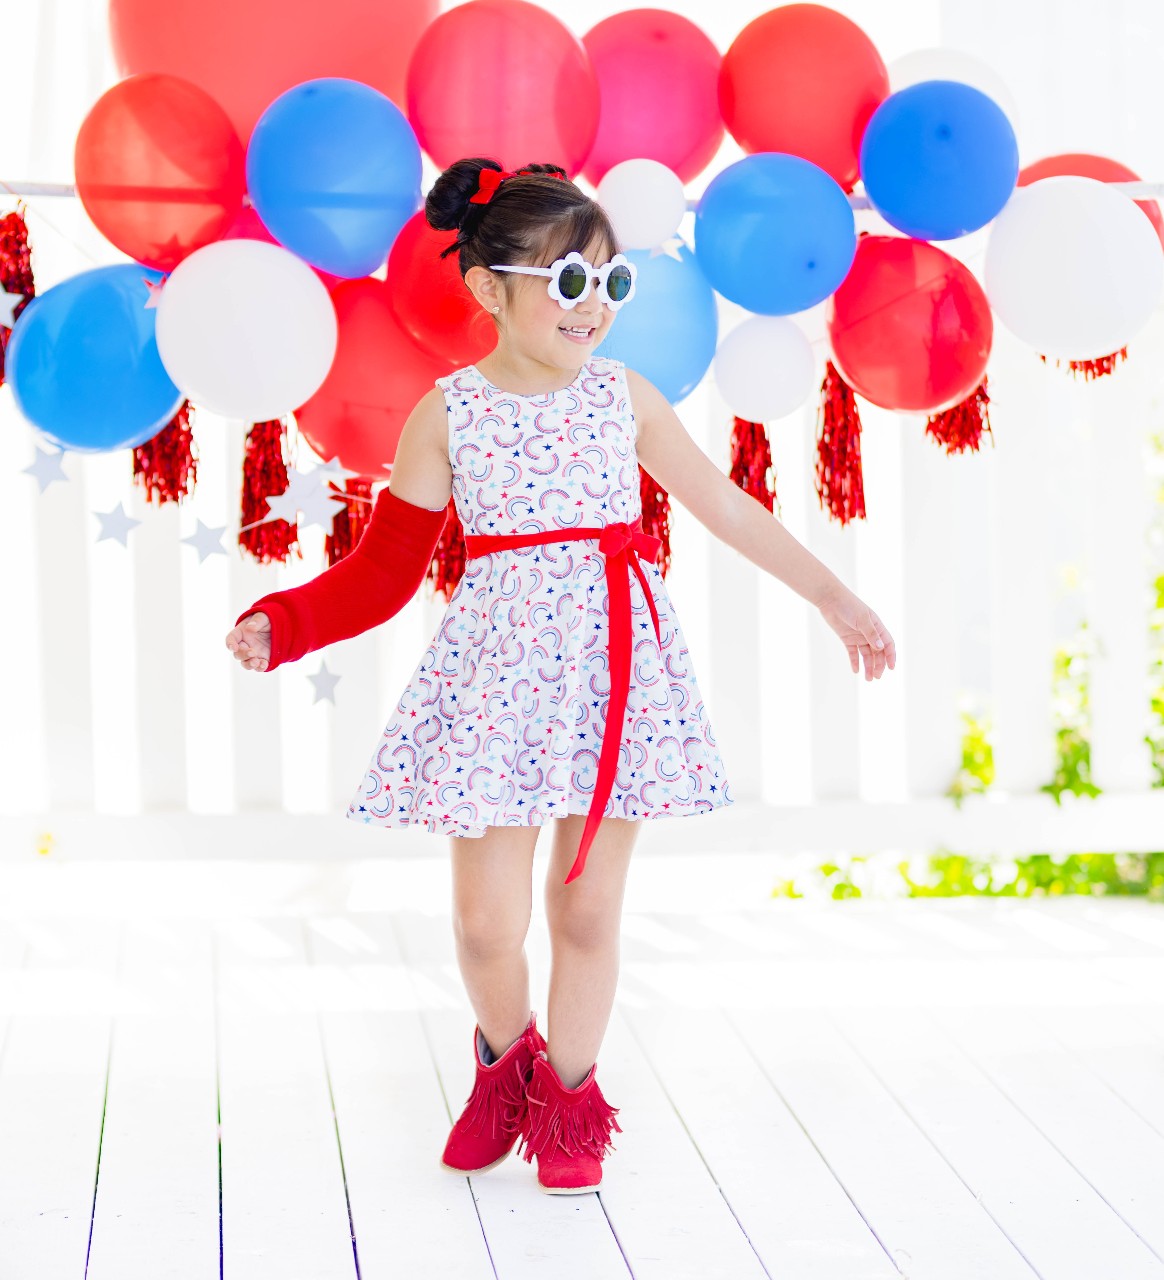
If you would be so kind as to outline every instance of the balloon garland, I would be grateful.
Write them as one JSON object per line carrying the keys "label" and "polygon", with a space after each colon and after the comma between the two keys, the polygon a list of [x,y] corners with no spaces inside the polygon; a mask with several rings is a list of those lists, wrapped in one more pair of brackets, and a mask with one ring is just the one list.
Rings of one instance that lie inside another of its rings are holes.
{"label": "balloon garland", "polygon": [[[731,413],[730,478],[772,512],[776,495],[769,428],[819,391],[814,481],[822,510],[842,524],[865,517],[859,400],[924,418],[924,435],[949,454],[978,450],[990,430],[987,370],[996,315],[1046,363],[1088,380],[1113,375],[1164,290],[1164,217],[1154,199],[1130,199],[1110,186],[1139,178],[1113,158],[1081,152],[1047,157],[1020,170],[1012,99],[991,68],[954,50],[919,50],[886,67],[870,37],[848,18],[819,4],[785,4],[754,17],[722,54],[692,21],[657,9],[607,16],[581,38],[529,0],[470,0],[438,16],[434,0],[404,0],[387,11],[373,0],[334,0],[336,22],[269,52],[259,77],[231,72],[218,35],[264,21],[275,0],[237,8],[221,0],[172,0],[164,14],[145,0],[112,0],[111,39],[123,78],[95,102],[76,136],[76,192],[97,229],[134,262],[81,273],[37,297],[23,205],[0,218],[0,373],[28,421],[60,449],[131,449],[134,481],[156,503],[186,501],[196,488],[198,407],[247,423],[236,545],[260,563],[288,559],[302,524],[323,523],[329,564],[357,545],[409,409],[434,379],[487,353],[494,331],[466,294],[453,257],[439,258],[453,234],[430,229],[418,207],[422,149],[441,167],[464,155],[492,154],[507,168],[543,154],[593,183],[640,275],[640,296],[607,338],[606,351],[644,373],[676,404],[711,370]],[[464,535],[452,501],[428,579],[448,598],[464,571]],[[663,541],[663,573],[670,566],[669,496],[640,468],[643,527]],[[707,169],[728,132],[744,150],[689,207],[682,187]],[[982,284],[944,244],[989,227]],[[289,424],[327,462],[310,473],[294,469]],[[371,23],[393,36],[373,71],[357,33]],[[166,51],[166,30],[181,16],[192,33],[179,68]],[[717,296],[749,313],[729,334],[719,333]],[[858,233],[854,210],[870,207],[889,225],[889,234]],[[678,232],[690,206],[695,212],[691,245]],[[813,338],[804,326],[821,309],[826,326]],[[498,65],[505,67],[505,93],[494,93]]]}

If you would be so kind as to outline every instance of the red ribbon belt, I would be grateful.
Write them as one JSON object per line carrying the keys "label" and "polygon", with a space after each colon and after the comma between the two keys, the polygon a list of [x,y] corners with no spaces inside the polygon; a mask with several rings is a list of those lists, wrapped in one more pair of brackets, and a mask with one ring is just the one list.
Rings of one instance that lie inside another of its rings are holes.
{"label": "red ribbon belt", "polygon": [[559,528],[537,533],[505,535],[465,535],[466,553],[469,558],[509,549],[570,540],[598,538],[598,550],[605,555],[605,569],[610,608],[608,659],[611,682],[610,699],[603,733],[596,784],[578,852],[564,884],[580,876],[613,786],[630,684],[633,629],[628,570],[633,570],[639,580],[651,612],[657,639],[661,645],[661,630],[654,598],[639,560],[641,556],[654,563],[661,547],[661,539],[643,532],[641,514],[632,524],[621,520],[602,526],[579,528]]}

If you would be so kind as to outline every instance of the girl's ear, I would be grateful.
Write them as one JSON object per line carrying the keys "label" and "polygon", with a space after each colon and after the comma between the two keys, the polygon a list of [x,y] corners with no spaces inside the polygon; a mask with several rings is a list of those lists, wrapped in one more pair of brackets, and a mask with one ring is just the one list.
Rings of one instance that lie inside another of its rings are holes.
{"label": "girl's ear", "polygon": [[502,304],[500,289],[496,274],[479,264],[469,268],[464,278],[466,284],[477,300],[486,311],[492,313],[494,307]]}

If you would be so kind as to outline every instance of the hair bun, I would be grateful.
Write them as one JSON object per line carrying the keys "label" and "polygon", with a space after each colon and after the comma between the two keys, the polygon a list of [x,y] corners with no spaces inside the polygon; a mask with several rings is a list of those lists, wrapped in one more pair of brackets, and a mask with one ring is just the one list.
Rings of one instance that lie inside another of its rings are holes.
{"label": "hair bun", "polygon": [[485,206],[470,204],[471,197],[478,191],[481,171],[486,168],[502,171],[502,166],[490,157],[461,158],[443,171],[438,177],[425,199],[425,216],[429,225],[438,230],[459,230],[470,212]]}

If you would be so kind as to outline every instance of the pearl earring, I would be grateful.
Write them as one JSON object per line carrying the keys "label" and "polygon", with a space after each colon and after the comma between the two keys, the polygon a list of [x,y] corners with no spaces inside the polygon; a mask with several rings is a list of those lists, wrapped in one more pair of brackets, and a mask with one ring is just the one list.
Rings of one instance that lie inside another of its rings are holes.
{"label": "pearl earring", "polygon": [[498,307],[500,306],[495,306],[491,309],[495,312],[498,312],[500,308]]}

